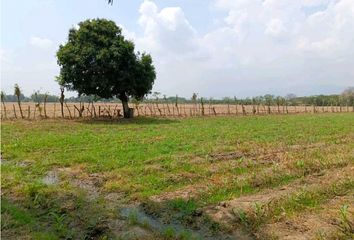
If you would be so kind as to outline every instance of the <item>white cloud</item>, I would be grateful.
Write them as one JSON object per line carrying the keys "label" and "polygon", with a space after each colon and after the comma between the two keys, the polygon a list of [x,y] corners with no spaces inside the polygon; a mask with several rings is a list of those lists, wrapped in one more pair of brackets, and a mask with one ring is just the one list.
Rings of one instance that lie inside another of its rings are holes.
{"label": "white cloud", "polygon": [[338,40],[333,38],[328,38],[318,41],[313,41],[311,42],[306,39],[300,39],[298,43],[298,49],[306,51],[312,51],[312,55],[314,52],[321,53],[319,54],[327,52],[325,51],[330,51],[340,46],[340,44]]}
{"label": "white cloud", "polygon": [[[267,93],[282,94],[295,91],[298,95],[320,93],[324,91],[336,91],[354,83],[354,0],[212,0],[211,9],[217,13],[217,17],[211,21],[218,24],[208,27],[209,31],[202,34],[187,17],[183,9],[178,6],[161,8],[152,0],[144,0],[139,8],[139,16],[136,20],[143,32],[122,27],[125,36],[135,42],[138,50],[148,52],[152,54],[158,77],[154,90],[170,95],[179,94],[185,96],[191,96],[193,92],[198,92],[202,96],[222,97],[227,95],[248,96]],[[14,55],[12,66],[21,65],[25,70],[20,77],[21,71],[5,71],[9,79],[17,80],[31,72],[33,78],[48,71],[48,78],[52,78],[58,69],[55,65],[55,44],[49,39],[33,36],[26,48]],[[9,61],[7,51],[1,51],[1,62]],[[45,50],[38,52],[38,48]]]}
{"label": "white cloud", "polygon": [[144,36],[140,37],[136,37],[136,41],[139,48],[147,50],[157,56],[160,62],[167,61],[171,59],[178,59],[180,60],[191,55],[196,48],[196,32],[186,18],[183,11],[180,7],[169,7],[159,10],[155,3],[149,0],[145,0],[140,7],[140,14],[139,23],[144,31]]}
{"label": "white cloud", "polygon": [[[31,38],[31,40],[28,44],[9,49],[3,50],[1,52],[1,87],[7,94],[12,93],[14,84],[16,83],[20,85],[26,95],[30,95],[33,91],[41,88],[52,93],[58,94],[57,85],[54,81],[54,76],[58,75],[58,67],[56,63],[54,44],[50,41],[39,41],[35,38]],[[37,49],[43,50],[41,52]]]}
{"label": "white cloud", "polygon": [[37,36],[32,36],[30,39],[30,44],[33,46],[46,50],[51,49],[54,45],[53,41],[49,40],[51,39],[36,37]]}
{"label": "white cloud", "polygon": [[10,59],[9,52],[6,50],[2,48],[0,48],[0,62],[2,63],[6,63],[10,61]]}
{"label": "white cloud", "polygon": [[174,7],[159,9],[153,1],[145,0],[141,6],[139,23],[143,27],[144,35],[135,37],[139,47],[152,53],[156,63],[158,72],[157,90],[164,91],[171,95],[177,89],[184,89],[187,96],[201,88],[201,95],[222,96],[229,94],[249,95],[262,94],[266,91],[284,94],[288,91],[306,93],[301,90],[304,86],[308,89],[326,89],[330,85],[334,89],[343,88],[353,80],[354,70],[350,65],[354,66],[354,1],[350,0],[237,0],[214,0],[214,7],[225,12],[223,19],[214,19],[219,23],[217,28],[205,34],[199,34],[187,19],[181,7]]}
{"label": "white cloud", "polygon": [[277,37],[286,32],[286,30],[284,26],[282,21],[278,19],[272,19],[267,23],[265,33],[271,36],[276,37]]}

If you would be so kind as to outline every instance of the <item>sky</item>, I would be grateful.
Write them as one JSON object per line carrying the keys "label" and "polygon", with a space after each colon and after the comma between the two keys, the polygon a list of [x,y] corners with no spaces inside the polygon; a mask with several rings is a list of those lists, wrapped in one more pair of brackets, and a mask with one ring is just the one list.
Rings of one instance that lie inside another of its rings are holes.
{"label": "sky", "polygon": [[59,94],[59,88],[54,79],[59,72],[59,67],[56,62],[56,52],[60,44],[65,44],[69,29],[76,26],[81,21],[91,18],[106,18],[115,21],[123,30],[124,35],[135,42],[138,51],[151,53],[157,73],[157,77],[153,90],[171,96],[175,95],[191,97],[194,92],[200,96],[218,98],[229,96],[245,97],[268,94],[283,95],[293,93],[300,96],[309,95],[339,93],[349,86],[354,86],[354,0],[114,0],[114,5],[108,5],[105,0],[1,0],[1,46],[0,51],[1,89],[8,94],[12,94],[14,84],[18,83],[26,96],[38,90],[52,94]]}

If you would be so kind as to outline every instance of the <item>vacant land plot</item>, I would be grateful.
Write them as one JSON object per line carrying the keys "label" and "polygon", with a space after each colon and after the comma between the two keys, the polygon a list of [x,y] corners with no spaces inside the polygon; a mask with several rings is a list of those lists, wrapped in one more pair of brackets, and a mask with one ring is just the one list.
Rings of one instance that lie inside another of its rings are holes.
{"label": "vacant land plot", "polygon": [[3,239],[53,239],[57,238],[82,239],[284,239],[352,239],[354,219],[354,113],[324,114],[315,115],[310,114],[237,117],[195,118],[177,120],[140,118],[129,121],[83,121],[52,120],[34,121],[6,121],[2,123],[2,161],[2,207],[1,226]]}
{"label": "vacant land plot", "polygon": [[[202,116],[239,115],[295,114],[296,113],[337,113],[354,112],[354,106],[303,106],[249,105],[223,104],[213,104],[206,101],[202,106],[199,102],[196,104],[175,104],[163,102],[153,103],[130,104],[130,107],[134,109],[134,116],[179,118],[184,117]],[[104,103],[99,102],[95,103],[65,103],[63,106],[63,112],[64,118],[95,118],[106,117],[114,119],[122,117],[123,111],[121,103]],[[39,106],[32,102],[23,102],[21,106],[23,118],[28,119],[62,118],[61,107],[59,103],[47,103],[45,107],[42,102]],[[0,114],[1,118],[6,120],[11,119],[21,118],[21,112],[17,103],[8,102],[0,106]]]}

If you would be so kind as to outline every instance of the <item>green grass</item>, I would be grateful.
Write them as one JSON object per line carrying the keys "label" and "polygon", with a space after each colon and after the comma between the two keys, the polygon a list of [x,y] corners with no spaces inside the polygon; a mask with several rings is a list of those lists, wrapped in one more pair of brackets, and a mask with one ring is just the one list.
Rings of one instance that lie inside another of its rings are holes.
{"label": "green grass", "polygon": [[12,222],[13,226],[9,225],[4,227],[8,228],[9,227],[15,227],[21,225],[32,225],[35,221],[32,215],[31,215],[27,212],[25,210],[21,209],[5,199],[2,199],[1,206],[1,213],[4,214],[9,214],[12,218]]}
{"label": "green grass", "polygon": [[240,223],[249,228],[255,231],[262,227],[264,224],[269,223],[285,216],[288,218],[305,211],[311,211],[320,210],[321,205],[338,196],[342,196],[347,195],[352,196],[354,192],[354,179],[346,179],[343,181],[334,183],[330,186],[323,187],[319,186],[315,189],[298,191],[275,201],[269,202],[265,204],[261,204],[255,203],[254,208],[247,214],[241,211],[236,213]]}
{"label": "green grass", "polygon": [[[79,197],[68,176],[60,175],[61,183],[53,187],[43,184],[42,180],[49,170],[80,167],[83,173],[89,174],[97,173],[106,179],[100,188],[103,193],[114,192],[124,193],[124,202],[135,200],[141,202],[152,196],[179,189],[194,184],[211,184],[199,197],[187,203],[174,201],[171,206],[180,211],[193,211],[198,207],[256,192],[264,188],[270,188],[293,181],[295,179],[322,169],[329,169],[338,165],[353,162],[354,158],[351,151],[354,147],[354,114],[345,114],[291,115],[235,117],[195,118],[177,120],[163,119],[138,118],[131,121],[64,121],[57,120],[29,121],[6,121],[2,123],[1,148],[3,161],[2,168],[2,187],[6,210],[18,225],[31,225],[33,218],[21,211],[11,210],[11,204],[16,203],[24,209],[28,209],[37,203],[39,209],[46,209],[46,217],[53,226],[60,230],[60,223],[65,226],[75,219],[75,214],[69,214],[61,220],[61,215],[49,214],[50,209],[59,209],[51,200],[64,191],[68,195],[73,195],[77,203]],[[236,152],[253,153],[257,155],[286,149],[283,159],[263,164],[251,157],[246,156],[240,159],[219,160],[211,161],[210,153]],[[310,146],[324,143],[326,148],[318,147],[313,149],[295,150],[288,149],[291,145]],[[34,218],[40,221],[46,220],[35,213]],[[274,175],[268,175],[270,170]],[[257,176],[252,175],[257,171]]]}

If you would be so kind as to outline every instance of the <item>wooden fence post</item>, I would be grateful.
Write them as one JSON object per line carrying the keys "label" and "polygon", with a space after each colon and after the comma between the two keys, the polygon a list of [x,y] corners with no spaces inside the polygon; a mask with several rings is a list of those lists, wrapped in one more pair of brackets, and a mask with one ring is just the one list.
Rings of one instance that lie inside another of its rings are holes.
{"label": "wooden fence post", "polygon": [[176,99],[175,104],[177,112],[178,117],[180,114],[180,113],[178,105],[178,95],[176,95]]}
{"label": "wooden fence post", "polygon": [[[69,118],[72,119],[72,115],[69,107],[65,101],[65,106],[66,106],[69,113]],[[74,110],[74,112],[75,112],[75,111]]]}
{"label": "wooden fence post", "polygon": [[201,113],[203,117],[205,115],[204,106],[204,102],[202,97],[201,100]]}
{"label": "wooden fence post", "polygon": [[47,94],[45,94],[44,99],[44,117],[47,118],[46,106],[47,100],[47,96],[48,98]]}
{"label": "wooden fence post", "polygon": [[3,107],[4,117],[6,120],[7,116],[7,112],[5,103],[3,99],[1,99],[2,101]]}
{"label": "wooden fence post", "polygon": [[242,106],[242,111],[243,115],[246,115],[246,111],[244,105],[245,104],[240,105]]}
{"label": "wooden fence post", "polygon": [[17,119],[16,108],[15,110],[15,105],[13,103],[13,109],[15,118]]}
{"label": "wooden fence post", "polygon": [[212,108],[215,116],[217,116],[217,113],[214,106]]}
{"label": "wooden fence post", "polygon": [[228,115],[230,115],[231,111],[230,113],[230,104],[228,99],[227,104]]}
{"label": "wooden fence post", "polygon": [[167,104],[168,115],[171,115],[171,111],[170,108],[168,101],[167,103],[166,106]]}
{"label": "wooden fence post", "polygon": [[34,110],[34,114],[33,118],[36,119],[36,108],[37,110],[36,104]]}
{"label": "wooden fence post", "polygon": [[28,114],[27,118],[30,119],[30,106],[28,106]]}
{"label": "wooden fence post", "polygon": [[96,109],[93,102],[92,103],[91,105],[94,116],[95,119],[97,115],[96,114]]}
{"label": "wooden fence post", "polygon": [[211,100],[209,100],[209,115],[212,115],[212,105],[211,107],[212,103],[211,105]]}

